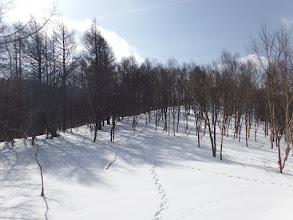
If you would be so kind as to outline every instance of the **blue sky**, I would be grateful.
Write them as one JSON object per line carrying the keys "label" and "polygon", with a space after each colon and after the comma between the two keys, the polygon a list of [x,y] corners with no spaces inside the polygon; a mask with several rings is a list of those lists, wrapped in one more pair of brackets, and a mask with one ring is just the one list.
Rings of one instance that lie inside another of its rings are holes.
{"label": "blue sky", "polygon": [[[115,41],[113,34],[124,41],[136,55],[142,58],[154,58],[161,62],[165,63],[169,58],[176,58],[180,63],[193,61],[200,64],[205,64],[210,63],[218,58],[222,50],[225,49],[232,52],[237,51],[244,57],[248,53],[245,48],[249,43],[251,35],[255,36],[259,28],[260,23],[275,26],[281,25],[282,23],[293,24],[293,1],[285,0],[248,0],[244,1],[236,0],[82,0],[58,0],[56,2],[58,13],[67,19],[76,22],[94,18],[95,17],[99,26],[107,33],[112,33],[112,40]],[[31,3],[36,5],[37,0],[26,0],[26,6]],[[42,5],[49,7],[53,0],[48,0],[46,5]],[[116,51],[119,51],[119,43],[116,44]],[[18,0],[16,0],[16,8],[18,5]]]}

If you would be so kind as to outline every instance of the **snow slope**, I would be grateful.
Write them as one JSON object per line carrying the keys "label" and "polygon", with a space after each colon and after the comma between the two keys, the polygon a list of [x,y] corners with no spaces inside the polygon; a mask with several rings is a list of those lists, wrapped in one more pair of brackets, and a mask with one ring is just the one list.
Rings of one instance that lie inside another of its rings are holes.
{"label": "snow slope", "polygon": [[[117,124],[115,141],[111,142],[109,133],[110,127],[106,126],[99,132],[97,142],[92,143],[93,135],[87,126],[69,131],[54,140],[48,139],[43,136],[38,136],[39,154],[39,161],[43,166],[45,185],[45,197],[40,197],[41,189],[40,171],[35,159],[36,146],[31,146],[28,141],[21,139],[17,140],[14,147],[6,143],[0,143],[0,219],[71,219],[150,220],[165,219],[169,220],[194,219],[227,219],[291,219],[292,214],[291,210],[293,202],[293,163],[290,155],[283,174],[278,173],[276,149],[270,149],[269,141],[258,129],[257,142],[254,142],[254,137],[249,140],[249,147],[245,147],[244,136],[240,143],[231,136],[224,139],[223,161],[213,157],[207,133],[201,140],[201,148],[198,148],[192,116],[189,120],[189,134],[184,132],[183,127],[186,122],[181,123],[179,134],[174,137],[172,133],[163,132],[160,126],[156,132],[153,122],[145,125],[145,115],[141,115],[135,133],[131,128],[132,123],[131,118],[126,118]],[[106,168],[115,157],[117,154],[117,158],[107,171]]]}

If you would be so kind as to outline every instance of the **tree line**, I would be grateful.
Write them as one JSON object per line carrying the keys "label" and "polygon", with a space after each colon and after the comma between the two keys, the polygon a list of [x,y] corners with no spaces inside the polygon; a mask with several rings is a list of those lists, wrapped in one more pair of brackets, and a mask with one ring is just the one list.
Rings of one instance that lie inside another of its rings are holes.
{"label": "tree line", "polygon": [[[58,132],[83,125],[90,125],[94,134],[93,141],[96,141],[97,133],[105,123],[112,125],[111,140],[113,140],[116,122],[125,116],[133,116],[133,129],[137,122],[137,117],[141,112],[154,117],[156,127],[162,122],[164,131],[176,136],[181,116],[187,121],[191,111],[195,118],[195,125],[197,137],[197,146],[200,147],[200,136],[207,132],[211,143],[212,155],[216,157],[216,148],[220,147],[220,160],[223,156],[224,136],[229,136],[229,131],[233,130],[233,138],[241,140],[241,132],[245,132],[245,141],[248,148],[252,125],[256,133],[259,127],[263,127],[265,135],[270,135],[271,147],[277,146],[278,152],[278,162],[281,173],[288,158],[292,143],[293,119],[293,61],[292,38],[290,32],[283,28],[271,29],[261,26],[258,36],[251,39],[249,50],[257,61],[240,59],[239,54],[224,50],[219,59],[209,65],[201,66],[194,63],[179,64],[175,59],[170,59],[165,65],[149,59],[139,64],[133,56],[124,58],[118,63],[109,45],[99,31],[95,20],[82,37],[82,51],[77,50],[76,35],[61,22],[54,25],[52,34],[35,20],[25,25],[19,24],[4,28],[10,33],[0,40],[0,141],[12,142],[16,138],[31,136],[33,141],[37,135],[44,134],[52,138],[58,136]],[[280,143],[283,136],[286,144],[285,154],[282,152]],[[188,122],[184,130],[188,130]]]}

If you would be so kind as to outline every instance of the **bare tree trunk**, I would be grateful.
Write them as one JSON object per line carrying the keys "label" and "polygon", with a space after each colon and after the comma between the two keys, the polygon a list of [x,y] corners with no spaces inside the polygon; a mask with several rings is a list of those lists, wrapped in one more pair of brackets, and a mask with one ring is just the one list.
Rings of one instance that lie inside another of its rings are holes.
{"label": "bare tree trunk", "polygon": [[111,141],[113,141],[115,137],[115,131],[116,121],[114,120],[116,120],[114,116],[112,116],[112,121],[111,136]]}
{"label": "bare tree trunk", "polygon": [[265,119],[265,123],[264,132],[266,138],[267,135],[267,116]]}
{"label": "bare tree trunk", "polygon": [[273,104],[272,111],[272,116],[271,116],[272,118],[270,124],[270,135],[271,149],[273,149],[274,138],[275,136],[274,129],[275,123],[274,125],[275,117],[275,113],[274,106]]}
{"label": "bare tree trunk", "polygon": [[155,127],[157,131],[158,121],[158,117],[157,108],[155,111]]}
{"label": "bare tree trunk", "polygon": [[134,115],[133,117],[132,128],[134,131],[134,135],[136,132],[136,127],[138,122],[137,117],[137,115]]}
{"label": "bare tree trunk", "polygon": [[39,147],[37,143],[36,147],[36,151],[35,156],[36,156],[36,160],[40,169],[41,177],[42,188],[41,189],[41,195],[43,198],[45,194],[44,193],[44,185],[43,172],[42,167],[38,159],[38,155]]}
{"label": "bare tree trunk", "polygon": [[[246,147],[248,147],[248,143],[249,131],[249,123],[250,123],[248,119],[247,120],[247,115],[245,115],[245,123],[246,137]],[[249,117],[250,119],[250,116]]]}
{"label": "bare tree trunk", "polygon": [[171,111],[169,108],[168,115],[168,135],[170,135],[170,129],[171,115]]}
{"label": "bare tree trunk", "polygon": [[93,142],[96,142],[97,135],[98,127],[98,123],[97,118],[95,123],[94,130],[94,138]]}
{"label": "bare tree trunk", "polygon": [[196,126],[197,134],[198,144],[198,148],[200,148],[200,128],[199,119],[199,115],[197,112],[195,115]]}
{"label": "bare tree trunk", "polygon": [[237,127],[238,135],[237,133],[238,137],[239,143],[241,139],[241,127],[242,129],[241,122],[241,116],[239,114],[238,112],[238,115]]}
{"label": "bare tree trunk", "polygon": [[226,131],[228,133],[226,134],[227,138],[229,137],[230,123],[231,120],[229,116],[228,117],[228,123]]}
{"label": "bare tree trunk", "polygon": [[224,130],[225,124],[224,126],[225,122],[225,117],[223,114],[222,118],[223,116],[222,122],[221,135],[221,139],[220,154],[220,160],[222,160],[222,156],[223,142]]}
{"label": "bare tree trunk", "polygon": [[185,112],[186,117],[186,121],[185,134],[188,129],[188,114],[189,113]]}
{"label": "bare tree trunk", "polygon": [[205,124],[204,123],[204,128],[203,135],[205,136],[207,125],[206,120],[204,120]]}
{"label": "bare tree trunk", "polygon": [[278,157],[279,161],[278,159],[279,169],[279,170],[281,174],[283,169],[281,157],[280,140],[282,138],[278,135],[276,135],[276,143],[278,150]]}
{"label": "bare tree trunk", "polygon": [[[214,147],[216,150],[216,133],[217,123],[216,125],[217,121],[217,113],[214,113],[212,120],[213,125],[214,139]],[[215,154],[216,156],[216,153]]]}
{"label": "bare tree trunk", "polygon": [[198,141],[198,148],[200,148],[200,129],[198,127],[197,132],[197,133],[198,139],[197,137]]}
{"label": "bare tree trunk", "polygon": [[173,107],[173,113],[172,111],[173,121],[173,135],[175,136],[176,129],[175,124],[176,116],[175,107]]}
{"label": "bare tree trunk", "polygon": [[149,124],[151,121],[151,112],[150,110],[148,114],[149,118]]}
{"label": "bare tree trunk", "polygon": [[176,132],[178,133],[179,124],[180,118],[180,105],[178,108],[177,121],[177,125]]}
{"label": "bare tree trunk", "polygon": [[164,131],[166,131],[167,133],[168,129],[167,118],[167,108],[165,108],[164,111]]}
{"label": "bare tree trunk", "polygon": [[255,142],[257,142],[257,133],[258,127],[257,129],[258,119],[256,119],[255,124],[255,133],[254,131],[255,135]]}
{"label": "bare tree trunk", "polygon": [[248,129],[248,138],[250,138],[251,124],[251,115],[249,112],[249,117],[248,124],[249,122]]}
{"label": "bare tree trunk", "polygon": [[290,126],[291,128],[290,123],[291,125],[289,118],[289,103],[288,92],[286,98],[287,98],[286,107],[286,120],[285,137],[285,141],[287,146],[286,146],[284,159],[283,160],[283,167],[281,168],[284,168],[286,161],[287,161],[290,150],[290,144],[292,141],[292,132]]}
{"label": "bare tree trunk", "polygon": [[208,126],[210,138],[212,147],[212,151],[213,157],[216,157],[216,149],[214,145],[214,141],[213,134],[211,127],[210,122],[208,115],[208,113],[205,113],[206,119],[205,118],[206,122],[207,126]]}

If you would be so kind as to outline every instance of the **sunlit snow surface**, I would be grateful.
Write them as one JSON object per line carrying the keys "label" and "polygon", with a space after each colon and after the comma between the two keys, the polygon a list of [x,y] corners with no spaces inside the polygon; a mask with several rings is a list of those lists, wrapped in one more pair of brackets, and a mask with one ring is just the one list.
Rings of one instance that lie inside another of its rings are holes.
{"label": "sunlit snow surface", "polygon": [[[40,171],[35,159],[35,146],[31,146],[29,142],[23,139],[16,140],[14,148],[6,143],[0,143],[0,219],[63,219],[140,220],[154,220],[158,219],[175,220],[188,219],[192,220],[229,219],[245,220],[250,219],[291,219],[292,215],[293,193],[293,163],[291,154],[288,160],[283,174],[278,174],[277,153],[276,149],[270,149],[269,137],[265,138],[263,134],[263,130],[260,126],[257,133],[257,142],[254,141],[254,132],[252,128],[248,149],[245,145],[244,128],[240,142],[233,139],[232,130],[230,136],[224,138],[223,161],[219,160],[218,151],[217,158],[213,158],[208,133],[201,138],[201,147],[198,148],[195,133],[193,114],[189,116],[189,130],[185,133],[183,128],[186,123],[183,118],[175,138],[172,131],[172,121],[170,135],[162,130],[162,123],[156,131],[153,120],[146,125],[145,115],[141,115],[135,132],[132,128],[132,117],[127,117],[117,124],[115,140],[110,142],[110,126],[105,126],[98,134],[97,143],[92,143],[93,135],[87,126],[61,133],[61,137],[53,139],[47,139],[43,136],[38,137],[39,151],[39,160],[43,167],[45,186],[45,198],[40,196],[41,190]],[[107,171],[106,169],[116,154],[118,157]],[[218,150],[221,136],[218,134]]]}

